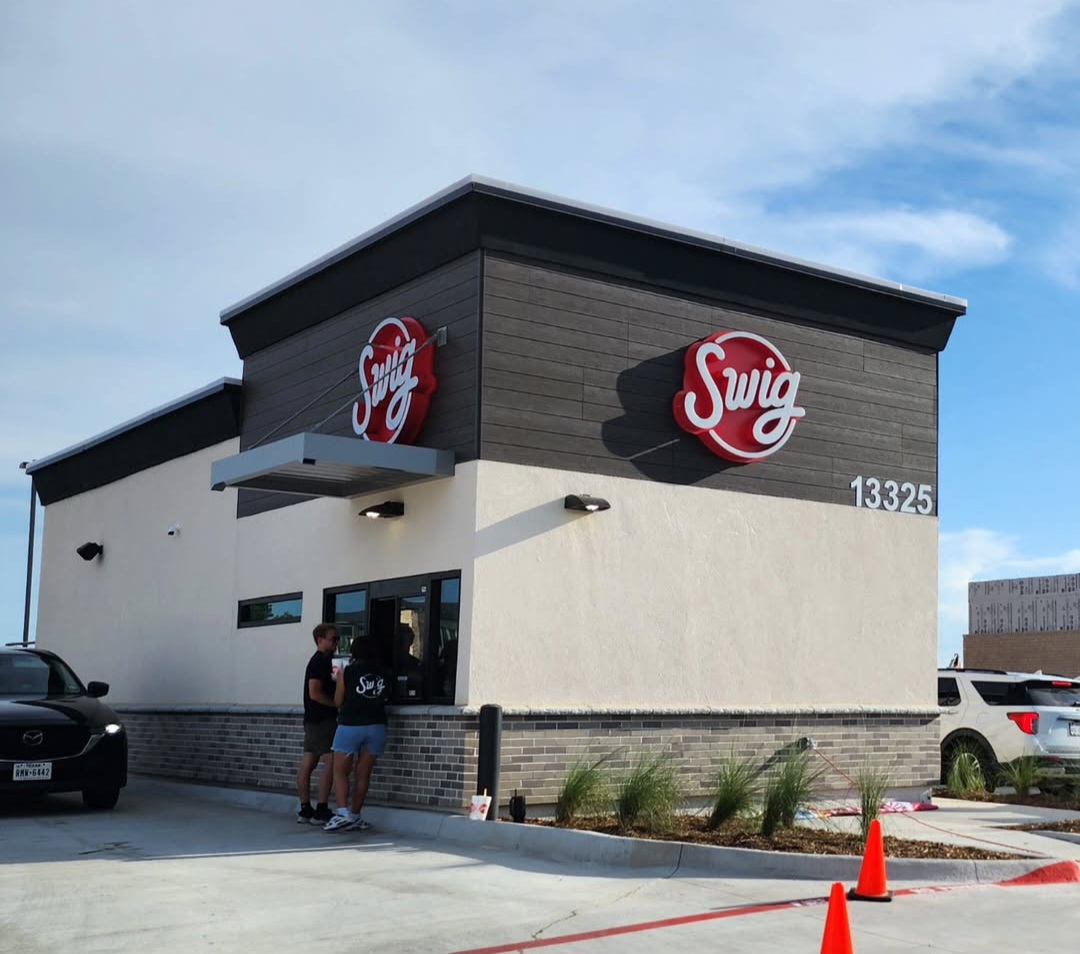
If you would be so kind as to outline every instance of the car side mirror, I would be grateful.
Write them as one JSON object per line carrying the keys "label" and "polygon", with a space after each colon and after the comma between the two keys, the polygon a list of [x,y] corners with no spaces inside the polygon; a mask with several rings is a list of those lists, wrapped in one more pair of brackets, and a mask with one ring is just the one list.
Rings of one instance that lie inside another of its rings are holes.
{"label": "car side mirror", "polygon": [[107,695],[110,688],[108,683],[96,681],[90,681],[87,686],[87,693],[90,697],[99,698]]}

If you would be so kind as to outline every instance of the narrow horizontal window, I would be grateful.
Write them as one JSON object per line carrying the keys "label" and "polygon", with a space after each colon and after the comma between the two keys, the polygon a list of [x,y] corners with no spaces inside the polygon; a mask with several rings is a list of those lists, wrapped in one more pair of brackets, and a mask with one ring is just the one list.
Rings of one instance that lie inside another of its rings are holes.
{"label": "narrow horizontal window", "polygon": [[302,593],[292,593],[283,595],[240,601],[238,615],[238,627],[248,627],[301,622],[302,612]]}

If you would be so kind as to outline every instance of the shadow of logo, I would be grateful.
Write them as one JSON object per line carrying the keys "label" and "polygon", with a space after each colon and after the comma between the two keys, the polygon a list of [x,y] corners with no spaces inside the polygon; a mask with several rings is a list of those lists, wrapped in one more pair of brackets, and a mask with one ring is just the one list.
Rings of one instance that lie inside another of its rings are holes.
{"label": "shadow of logo", "polygon": [[601,435],[605,448],[611,455],[627,460],[645,477],[654,481],[686,485],[696,484],[730,470],[738,471],[745,465],[729,462],[708,451],[699,439],[679,428],[673,412],[673,402],[682,385],[686,348],[682,348],[635,364],[618,375],[616,389],[622,414],[612,408],[612,416],[602,424]]}

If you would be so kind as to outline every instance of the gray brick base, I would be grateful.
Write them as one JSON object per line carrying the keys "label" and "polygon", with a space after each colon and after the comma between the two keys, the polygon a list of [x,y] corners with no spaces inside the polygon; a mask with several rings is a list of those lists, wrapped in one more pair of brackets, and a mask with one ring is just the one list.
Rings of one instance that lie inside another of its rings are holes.
{"label": "gray brick base", "polygon": [[[175,779],[229,784],[292,793],[303,745],[302,716],[288,709],[176,708],[164,710],[118,708],[129,733],[130,768],[132,772]],[[468,799],[464,793],[475,784],[477,717],[450,711],[444,714],[393,716],[388,729],[389,747],[376,766],[369,795],[372,800],[451,809],[460,807]],[[317,777],[313,778],[313,796]]]}
{"label": "gray brick base", "polygon": [[[533,806],[553,805],[567,768],[576,761],[616,753],[608,764],[616,777],[645,752],[667,751],[682,771],[689,795],[703,796],[718,766],[731,752],[765,761],[807,736],[817,741],[825,788],[837,796],[851,792],[851,778],[865,762],[889,768],[893,790],[918,790],[937,782],[939,772],[939,726],[935,712],[687,712],[683,713],[521,712],[507,711],[503,719],[501,803],[518,789]],[[302,721],[295,709],[179,708],[161,709],[120,707],[130,737],[131,771],[147,775],[292,792],[302,745]],[[464,807],[476,784],[478,714],[474,711],[448,708],[403,711],[392,713],[387,751],[375,767],[370,798],[378,801],[450,809]]]}
{"label": "gray brick base", "polygon": [[817,741],[824,790],[838,796],[847,792],[860,767],[867,763],[889,769],[892,790],[922,790],[937,781],[940,767],[939,726],[936,714],[904,715],[880,714],[748,714],[610,715],[503,717],[501,794],[504,800],[518,787],[531,804],[554,804],[567,764],[616,753],[606,764],[615,777],[632,767],[643,752],[667,752],[681,769],[688,796],[705,796],[720,764],[732,754],[766,761],[806,737]]}

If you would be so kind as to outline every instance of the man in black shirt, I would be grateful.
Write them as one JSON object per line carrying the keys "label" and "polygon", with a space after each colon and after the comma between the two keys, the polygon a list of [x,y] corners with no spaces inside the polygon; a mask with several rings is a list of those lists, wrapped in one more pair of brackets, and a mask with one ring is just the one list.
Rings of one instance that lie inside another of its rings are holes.
{"label": "man in black shirt", "polygon": [[[337,708],[334,701],[333,656],[338,643],[338,635],[333,625],[321,622],[312,632],[316,650],[306,666],[303,689],[304,711],[304,751],[297,779],[297,786],[300,803],[297,819],[298,823],[325,824],[331,817],[328,802],[332,779],[332,745],[337,723]],[[321,759],[323,766],[318,785],[318,803],[314,810],[310,803],[310,777]]]}

